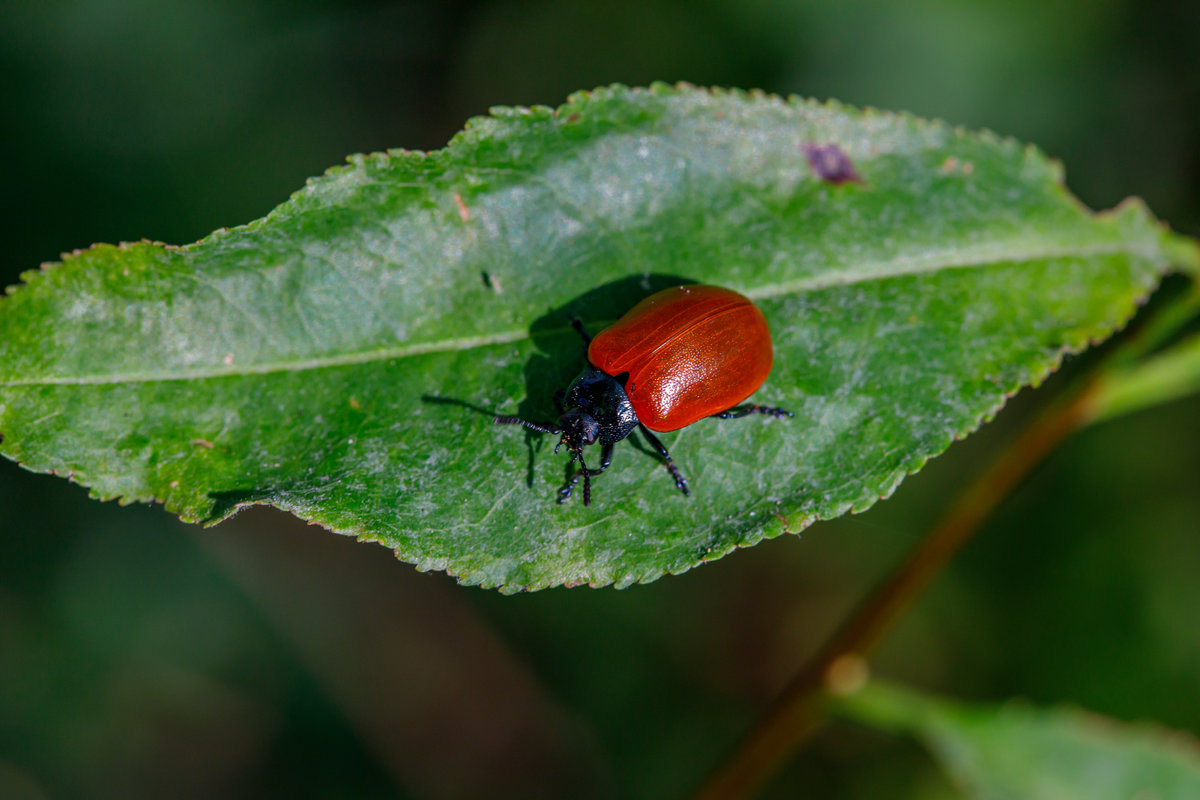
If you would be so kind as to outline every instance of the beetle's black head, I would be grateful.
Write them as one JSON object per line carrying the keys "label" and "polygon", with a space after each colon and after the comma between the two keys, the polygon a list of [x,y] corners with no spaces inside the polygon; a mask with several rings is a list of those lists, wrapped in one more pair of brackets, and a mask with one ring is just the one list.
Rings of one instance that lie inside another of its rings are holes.
{"label": "beetle's black head", "polygon": [[[563,394],[561,406],[564,412],[558,423],[565,431],[576,425],[582,444],[591,444],[598,441],[602,444],[613,444],[627,437],[638,423],[637,416],[620,380],[590,365],[584,369]],[[579,421],[574,421],[572,417],[580,417]]]}
{"label": "beetle's black head", "polygon": [[578,408],[572,408],[564,413],[559,419],[558,425],[561,430],[561,439],[555,449],[565,446],[573,453],[581,453],[584,446],[594,444],[600,436],[600,423],[589,414]]}
{"label": "beetle's black head", "polygon": [[[589,364],[567,389],[556,393],[555,400],[561,414],[556,424],[537,423],[514,416],[497,416],[492,419],[495,424],[520,425],[533,431],[560,436],[555,453],[565,446],[571,456],[570,465],[578,464],[579,468],[560,492],[560,502],[569,497],[576,482],[582,478],[584,486],[584,506],[590,503],[590,477],[604,471],[611,458],[612,445],[627,437],[639,421],[623,388],[623,381],[608,375]],[[585,465],[583,453],[585,447],[599,442],[603,447],[601,466],[594,471]]]}

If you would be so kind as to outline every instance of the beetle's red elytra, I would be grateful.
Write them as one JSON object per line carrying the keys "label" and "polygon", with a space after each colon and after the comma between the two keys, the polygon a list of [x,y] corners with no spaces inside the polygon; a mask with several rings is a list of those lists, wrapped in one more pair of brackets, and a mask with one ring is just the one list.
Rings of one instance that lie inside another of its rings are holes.
{"label": "beetle's red elytra", "polygon": [[[690,487],[663,444],[651,431],[666,432],[680,429],[707,417],[730,419],[757,413],[777,418],[793,416],[785,409],[755,405],[737,406],[764,384],[774,362],[771,340],[765,316],[749,299],[734,291],[713,286],[687,285],[666,289],[644,299],[593,339],[577,318],[570,321],[587,346],[588,364],[566,390],[559,390],[554,397],[561,415],[557,424],[541,424],[510,416],[496,416],[494,424],[514,424],[561,437],[555,451],[565,445],[579,467],[559,491],[559,503],[568,499],[581,477],[584,482],[584,506],[590,504],[590,478],[604,472],[611,462],[614,445],[638,429],[662,458],[678,489],[688,496]],[[583,459],[583,447],[601,443],[600,467],[588,468]]]}
{"label": "beetle's red elytra", "polygon": [[683,286],[662,291],[643,300],[593,339],[587,351],[590,363],[610,375],[628,374],[624,389],[640,421],[653,431],[668,432],[683,428],[703,418],[727,410],[748,398],[764,383],[772,368],[773,350],[765,316],[750,300],[735,291],[711,286]]}

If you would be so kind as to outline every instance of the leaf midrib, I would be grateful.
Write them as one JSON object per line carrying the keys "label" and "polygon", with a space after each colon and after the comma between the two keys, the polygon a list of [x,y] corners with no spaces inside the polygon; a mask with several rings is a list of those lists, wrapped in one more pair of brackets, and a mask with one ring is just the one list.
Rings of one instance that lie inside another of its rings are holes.
{"label": "leaf midrib", "polygon": [[[915,257],[909,256],[762,286],[742,291],[748,298],[759,300],[879,280],[957,269],[980,268],[1002,263],[1021,263],[1056,258],[1097,256],[1123,253],[1149,258],[1158,254],[1156,249],[1146,244],[1127,241],[1104,242],[1085,246],[1056,246],[1037,241],[1024,248],[1013,248],[1008,240],[988,242],[973,248],[936,251]],[[218,365],[168,374],[157,373],[133,373],[114,375],[57,376],[0,381],[1,387],[27,387],[57,385],[108,385],[199,380],[315,370],[397,359],[440,352],[460,351],[536,338],[527,328],[518,330],[502,331],[487,335],[455,338],[291,361],[233,366]],[[568,325],[538,332],[537,338],[569,333]]]}

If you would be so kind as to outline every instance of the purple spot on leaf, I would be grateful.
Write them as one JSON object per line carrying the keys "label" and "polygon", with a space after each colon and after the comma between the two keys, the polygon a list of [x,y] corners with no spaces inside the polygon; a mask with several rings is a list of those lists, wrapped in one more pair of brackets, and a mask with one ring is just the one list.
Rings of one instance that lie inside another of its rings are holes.
{"label": "purple spot on leaf", "polygon": [[849,182],[862,183],[863,181],[856,171],[849,157],[835,144],[818,145],[805,143],[801,145],[801,149],[812,170],[818,178],[824,181],[840,185]]}

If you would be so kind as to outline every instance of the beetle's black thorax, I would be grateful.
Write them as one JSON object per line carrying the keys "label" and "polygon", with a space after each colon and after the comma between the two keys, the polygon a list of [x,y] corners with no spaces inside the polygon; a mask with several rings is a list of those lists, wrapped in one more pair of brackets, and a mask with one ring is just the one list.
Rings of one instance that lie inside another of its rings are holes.
{"label": "beetle's black thorax", "polygon": [[563,405],[568,409],[577,408],[594,418],[600,427],[598,441],[603,444],[611,444],[628,437],[638,423],[635,411],[621,383],[607,373],[588,365],[568,387]]}

